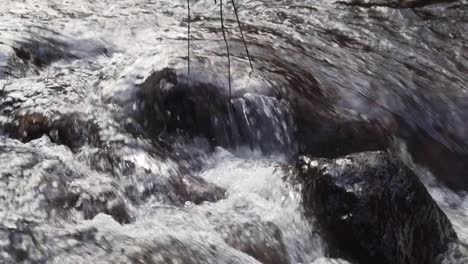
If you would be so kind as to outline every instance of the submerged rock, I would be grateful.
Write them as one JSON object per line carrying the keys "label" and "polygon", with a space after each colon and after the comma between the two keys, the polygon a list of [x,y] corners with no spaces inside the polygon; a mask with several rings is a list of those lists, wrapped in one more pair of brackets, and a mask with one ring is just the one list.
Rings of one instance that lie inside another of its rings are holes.
{"label": "submerged rock", "polygon": [[88,120],[83,116],[78,113],[66,114],[63,115],[54,120],[42,113],[32,112],[34,113],[20,114],[15,115],[11,118],[3,125],[5,131],[9,137],[21,140],[23,142],[28,142],[32,140],[40,138],[44,135],[48,135],[54,143],[65,145],[74,151],[86,144],[93,145],[99,144],[100,138],[98,125],[91,120]]}
{"label": "submerged rock", "polygon": [[181,202],[191,201],[195,204],[199,204],[203,202],[215,202],[225,197],[225,190],[222,188],[206,181],[206,180],[197,176],[191,176],[183,174],[178,176],[174,176],[169,179],[170,182],[174,188]]}
{"label": "submerged rock", "polygon": [[75,150],[81,147],[86,144],[95,145],[99,143],[100,139],[99,133],[99,129],[98,125],[91,120],[87,120],[78,113],[74,113],[70,114],[66,114],[55,120],[50,124],[48,133],[54,143],[61,144],[68,146],[70,149]]}
{"label": "submerged rock", "polygon": [[334,159],[319,159],[313,160],[307,157],[301,157],[297,165],[304,185],[303,192],[305,209],[315,214],[330,248],[329,254],[333,257],[345,257],[350,260],[360,263],[398,263],[402,264],[419,263],[438,263],[440,254],[447,250],[450,243],[457,241],[457,237],[450,222],[446,216],[432,199],[430,195],[414,173],[400,162],[385,152],[365,152]]}
{"label": "submerged rock", "polygon": [[153,198],[162,203],[169,204],[176,206],[181,206],[188,202],[199,204],[203,202],[213,202],[224,198],[225,190],[195,175],[191,175],[188,169],[182,167],[166,156],[160,157],[159,154],[151,153],[147,150],[143,152],[135,152],[129,148],[118,144],[113,146],[112,144],[104,150],[100,149],[89,150],[88,152],[80,153],[79,158],[84,161],[91,167],[99,172],[109,174],[123,189],[126,197],[134,204],[139,204]]}
{"label": "submerged rock", "polygon": [[334,113],[316,109],[301,105],[295,105],[295,116],[298,129],[296,137],[299,145],[300,152],[315,156],[330,158],[335,158],[340,156],[363,151],[369,151],[386,150],[389,145],[389,138],[390,132],[384,129],[376,122],[371,122],[340,115]]}
{"label": "submerged rock", "polygon": [[324,258],[320,258],[316,260],[311,264],[348,264],[350,263],[346,261],[341,259],[336,259]]}
{"label": "submerged rock", "polygon": [[454,190],[459,191],[468,190],[468,178],[466,173],[468,170],[468,153],[464,144],[456,137],[448,131],[443,131],[443,136],[436,139],[428,133],[422,129],[411,127],[408,123],[398,118],[398,137],[404,140],[407,150],[411,155],[412,161],[421,166],[428,168],[431,172],[441,183]]}
{"label": "submerged rock", "polygon": [[19,142],[8,139],[0,141],[0,180],[0,209],[8,215],[13,213],[29,219],[38,219],[47,221],[53,219],[57,220],[69,217],[70,210],[73,206],[73,196],[68,192],[67,185],[70,182],[80,177],[80,173],[73,170],[62,161],[54,157]]}
{"label": "submerged rock", "polygon": [[234,248],[243,252],[253,257],[262,263],[267,264],[284,264],[289,263],[287,252],[280,229],[274,224],[270,222],[255,222],[237,223],[222,227],[217,231],[221,233],[226,243]]}
{"label": "submerged rock", "polygon": [[17,115],[10,119],[10,122],[4,124],[5,130],[10,137],[18,139],[24,142],[28,142],[32,140],[37,139],[48,133],[49,129],[49,122],[48,118],[44,115],[40,113],[28,113],[30,114]]}
{"label": "submerged rock", "polygon": [[1,263],[43,263],[47,262],[48,252],[40,236],[33,231],[37,223],[25,221],[16,221],[16,223],[7,225],[2,222],[0,225],[0,251],[2,252],[0,256]]}
{"label": "submerged rock", "polygon": [[[0,163],[4,166],[0,166],[0,187],[2,191],[0,195],[0,207],[4,209],[1,213],[5,213],[9,216],[12,212],[16,215],[29,219],[46,222],[51,221],[66,221],[78,218],[91,219],[99,213],[109,214],[117,221],[121,223],[130,223],[130,216],[125,197],[112,180],[96,174],[88,175],[91,171],[82,168],[78,168],[66,158],[62,159],[58,156],[64,156],[73,155],[63,146],[54,146],[46,136],[36,141],[25,144],[9,139],[0,140]],[[46,149],[43,151],[37,150],[38,145]]]}
{"label": "submerged rock", "polygon": [[[128,224],[131,220],[129,209],[125,198],[123,192],[119,190],[117,183],[110,179],[102,178],[88,179],[74,180],[68,187],[70,193],[75,197],[73,206],[82,213],[84,219],[92,219],[100,213],[103,213],[112,216],[113,219],[121,224]],[[101,186],[97,188],[93,186]]]}
{"label": "submerged rock", "polygon": [[222,93],[220,88],[210,84],[195,83],[188,85],[181,84],[165,92],[164,98],[162,106],[165,112],[167,132],[176,132],[192,136],[200,136],[205,137],[212,143],[216,145],[226,146],[230,146],[234,144],[233,139],[239,139],[237,129],[230,121],[231,116],[228,107],[228,97]]}

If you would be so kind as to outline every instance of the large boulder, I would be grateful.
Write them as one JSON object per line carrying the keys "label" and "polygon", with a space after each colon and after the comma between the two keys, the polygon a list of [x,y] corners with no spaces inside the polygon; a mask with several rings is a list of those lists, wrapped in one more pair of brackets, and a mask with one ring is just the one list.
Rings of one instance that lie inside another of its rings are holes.
{"label": "large boulder", "polygon": [[162,135],[166,132],[170,134],[180,134],[185,136],[206,138],[214,146],[220,146],[233,148],[244,145],[269,153],[277,151],[281,152],[290,151],[294,148],[294,133],[295,125],[290,105],[286,100],[271,96],[246,93],[241,96],[237,94],[230,98],[225,88],[208,83],[195,81],[189,83],[177,80],[175,69],[165,68],[152,74],[139,85],[143,113],[137,118],[152,138]]}
{"label": "large boulder", "polygon": [[450,222],[446,216],[432,199],[430,195],[414,173],[398,160],[384,152],[365,152],[334,159],[314,159],[304,156],[299,159],[298,166],[300,178],[303,182],[303,194],[305,210],[315,215],[330,249],[330,257],[344,257],[351,261],[356,261],[360,263],[397,263],[402,264],[425,263],[439,263],[440,255],[446,251],[450,242],[457,242],[457,237]]}
{"label": "large boulder", "polygon": [[164,101],[164,108],[169,115],[167,115],[167,128],[168,132],[181,131],[191,136],[199,136],[207,138],[212,145],[233,148],[240,146],[248,146],[254,149],[259,149],[266,153],[279,152],[288,152],[294,149],[295,126],[291,108],[286,100],[264,95],[248,93],[231,98],[223,92],[223,88],[204,83],[196,83],[189,86],[177,86],[166,94]]}
{"label": "large boulder", "polygon": [[100,141],[99,127],[94,120],[88,120],[82,115],[78,113],[72,113],[70,114],[65,114],[61,116],[57,119],[52,121],[49,126],[49,130],[48,134],[52,141],[56,143],[68,146],[71,150],[75,151],[84,145],[98,145]]}

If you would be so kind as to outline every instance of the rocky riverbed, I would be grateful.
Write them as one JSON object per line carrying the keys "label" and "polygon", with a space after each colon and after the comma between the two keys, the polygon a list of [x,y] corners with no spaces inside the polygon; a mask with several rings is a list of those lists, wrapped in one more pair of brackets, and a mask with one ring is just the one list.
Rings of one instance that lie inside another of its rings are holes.
{"label": "rocky riverbed", "polygon": [[187,1],[162,0],[76,1],[42,0],[0,1],[0,263],[340,263],[468,263],[467,135],[468,33],[468,1],[318,1],[304,0],[259,1],[235,0],[252,63],[250,67],[231,1],[223,1],[223,14],[230,54],[230,68],[220,22],[220,2],[205,0],[190,1],[190,49],[187,40]]}

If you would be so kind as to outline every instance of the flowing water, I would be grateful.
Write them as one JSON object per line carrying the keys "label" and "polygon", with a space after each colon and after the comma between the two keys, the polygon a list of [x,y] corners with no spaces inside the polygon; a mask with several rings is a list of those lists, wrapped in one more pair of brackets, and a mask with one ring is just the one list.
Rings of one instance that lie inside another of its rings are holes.
{"label": "flowing water", "polygon": [[[75,147],[62,145],[46,136],[24,143],[6,136],[6,131],[0,131],[0,263],[187,263],[256,263],[260,261],[243,252],[252,247],[274,258],[270,263],[283,260],[293,263],[347,263],[324,257],[324,245],[312,222],[305,218],[301,204],[300,185],[296,184],[291,158],[298,149],[294,134],[295,126],[288,99],[298,95],[313,103],[323,103],[339,112],[348,112],[365,119],[386,120],[395,114],[442,144],[465,154],[467,139],[468,31],[468,2],[464,0],[412,9],[398,9],[387,7],[358,7],[339,4],[334,1],[290,0],[236,0],[254,68],[251,72],[230,1],[224,1],[224,15],[231,56],[233,107],[239,112],[249,141],[237,145],[211,148],[206,139],[176,136],[164,144],[163,140],[156,142],[133,131],[141,128],[139,122],[138,87],[151,73],[168,67],[176,70],[178,81],[189,86],[194,83],[208,83],[228,93],[229,86],[227,57],[221,31],[219,7],[210,0],[191,1],[190,75],[187,77],[187,2],[180,0],[76,0],[30,0],[14,1],[0,0],[0,123],[7,125],[16,114],[39,113],[54,121],[65,115],[76,115],[93,127],[78,130],[82,144]],[[406,162],[416,170],[434,198],[450,218],[462,244],[468,245],[468,200],[463,192],[454,192],[440,184],[425,168],[414,164],[402,141],[397,142],[398,150]],[[192,176],[225,189],[225,198],[200,203],[186,202],[179,198],[179,186],[191,181]],[[34,60],[23,54],[18,46],[33,50]],[[445,263],[458,263],[450,255]],[[91,137],[99,137],[99,144],[92,143]]]}

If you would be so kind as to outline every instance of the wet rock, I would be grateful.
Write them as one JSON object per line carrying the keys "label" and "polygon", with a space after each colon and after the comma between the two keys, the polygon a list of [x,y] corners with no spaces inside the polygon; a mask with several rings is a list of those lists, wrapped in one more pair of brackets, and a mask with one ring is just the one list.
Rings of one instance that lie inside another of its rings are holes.
{"label": "wet rock", "polygon": [[49,39],[43,39],[41,40],[31,40],[18,43],[18,47],[12,47],[17,57],[21,59],[26,63],[30,62],[36,66],[39,67],[47,66],[48,65],[55,61],[65,57],[66,53],[65,49],[67,44],[55,40]]}
{"label": "wet rock", "polygon": [[271,153],[275,152],[286,153],[296,152],[296,124],[293,116],[293,112],[290,104],[286,100],[264,95],[247,93],[240,97],[233,100],[234,118],[238,127],[239,133],[244,142],[252,148],[256,148],[260,149],[265,153]]}
{"label": "wet rock", "polygon": [[49,121],[47,117],[40,113],[29,113],[31,114],[16,115],[11,121],[4,125],[5,126],[5,130],[10,137],[18,139],[24,142],[28,142],[35,139],[39,138],[48,133],[49,129]]}
{"label": "wet rock", "polygon": [[242,146],[248,146],[254,149],[259,149],[266,153],[279,152],[292,152],[295,148],[294,136],[295,126],[290,106],[287,101],[270,96],[249,93],[229,99],[222,88],[206,83],[191,83],[190,86],[184,85],[178,85],[164,94],[163,108],[166,114],[167,131],[188,135],[194,137],[204,137],[214,146],[221,146],[231,148]]}
{"label": "wet rock", "polygon": [[327,95],[323,94],[324,87],[320,87],[319,82],[311,82],[311,88],[309,91],[305,90],[298,90],[288,96],[296,126],[295,138],[297,142],[299,152],[318,157],[334,158],[353,153],[367,151],[387,150],[390,146],[389,139],[396,129],[389,124],[385,124],[379,120],[370,120],[349,109],[337,109],[335,106],[339,97],[333,94]]}
{"label": "wet rock", "polygon": [[170,204],[176,206],[182,206],[187,202],[191,202],[195,204],[200,204],[204,202],[215,202],[225,197],[225,190],[213,184],[207,182],[197,176],[179,175],[172,175],[168,178],[154,174],[150,174],[144,175],[140,174],[139,178],[134,178],[138,187],[133,184],[125,184],[126,194],[134,203],[140,203],[152,198],[166,204]]}
{"label": "wet rock", "polygon": [[311,264],[348,264],[350,263],[346,261],[341,259],[336,259],[324,258],[320,258],[316,260]]}
{"label": "wet rock", "polygon": [[433,200],[417,176],[399,161],[387,153],[381,152],[363,152],[332,160],[326,159],[311,160],[307,157],[302,157],[298,163],[298,167],[303,184],[304,207],[315,215],[330,246],[329,254],[333,257],[342,257],[361,263],[437,263],[439,255],[447,250],[450,243],[458,240],[449,220]]}
{"label": "wet rock", "polygon": [[32,140],[40,138],[44,135],[48,135],[55,143],[68,146],[71,150],[76,150],[86,144],[93,145],[98,145],[100,141],[99,128],[92,120],[87,120],[78,113],[66,114],[59,117],[55,120],[53,120],[41,113],[30,113],[28,114],[19,114],[10,119],[4,126],[8,136],[18,139],[24,142],[28,142]]}
{"label": "wet rock", "polygon": [[[74,198],[67,188],[67,184],[75,179],[81,177],[80,173],[72,170],[63,162],[56,158],[36,150],[29,146],[7,139],[8,142],[0,141],[0,147],[0,185],[2,192],[0,195],[0,207],[8,213],[13,212],[18,215],[32,219],[42,220],[57,219],[66,219],[70,214],[70,210],[73,206],[74,202]],[[17,186],[24,186],[20,188]]]}
{"label": "wet rock", "polygon": [[4,142],[0,141],[0,186],[2,190],[0,194],[0,206],[7,212],[12,212],[25,218],[43,221],[66,219],[71,219],[77,210],[85,219],[91,219],[99,213],[109,214],[120,223],[129,223],[131,218],[124,196],[112,180],[100,175],[87,176],[71,164],[62,160],[56,156],[35,149],[36,145],[45,148],[53,146],[58,155],[72,155],[68,149],[54,146],[46,136],[33,143],[24,144],[8,139]]}
{"label": "wet rock", "polygon": [[80,153],[79,158],[87,163],[94,169],[112,175],[114,180],[120,183],[124,190],[125,196],[135,204],[139,204],[151,198],[154,198],[162,203],[178,206],[182,206],[186,202],[191,202],[195,204],[199,204],[203,202],[214,202],[225,197],[225,190],[197,176],[190,174],[189,170],[174,162],[166,156],[159,156],[146,150],[143,152],[135,152],[132,148],[116,145],[110,146],[105,150],[99,149],[90,150],[84,153]]}
{"label": "wet rock", "polygon": [[465,173],[468,168],[468,155],[464,149],[465,145],[462,141],[442,129],[438,136],[430,135],[426,130],[410,124],[399,116],[393,115],[384,120],[367,120],[336,113],[315,107],[301,104],[294,104],[295,118],[298,127],[296,136],[299,146],[299,152],[318,157],[334,158],[357,152],[386,150],[394,148],[394,137],[403,139],[414,162],[429,169],[441,183],[456,191],[468,190],[468,178]]}
{"label": "wet rock", "polygon": [[[194,81],[189,83],[177,81],[177,76],[174,69],[166,68],[152,74],[140,85],[141,99],[143,103],[143,115],[138,119],[149,132],[152,138],[159,137],[164,132],[192,137],[205,137],[212,146],[220,146],[232,148],[244,145],[259,149],[268,153],[272,152],[291,151],[294,147],[294,131],[295,127],[289,103],[285,100],[258,94],[245,94],[241,96],[237,95],[230,98],[223,87],[219,87],[213,84]],[[138,133],[139,129],[134,126],[129,129]]]}
{"label": "wet rock", "polygon": [[170,182],[175,190],[177,195],[182,202],[190,201],[195,204],[199,204],[203,202],[215,202],[225,197],[225,190],[222,188],[206,181],[206,180],[197,176],[191,176],[182,174],[179,176],[174,176],[170,178]]}
{"label": "wet rock", "polygon": [[299,151],[312,156],[321,157],[333,158],[357,152],[367,151],[386,150],[389,146],[389,138],[390,132],[382,127],[378,122],[370,122],[365,120],[338,114],[331,111],[326,111],[305,105],[298,104],[294,106],[296,123],[298,128],[296,137],[299,145]]}
{"label": "wet rock", "polygon": [[52,121],[49,127],[49,134],[52,141],[58,144],[62,144],[68,146],[71,150],[76,150],[86,144],[91,145],[98,145],[100,141],[99,129],[98,125],[91,120],[87,120],[83,117],[76,113],[72,113],[61,116],[56,120]]}
{"label": "wet rock", "polygon": [[169,68],[165,68],[151,74],[140,86],[140,99],[143,104],[143,116],[139,118],[140,121],[146,129],[149,129],[149,133],[155,138],[159,133],[165,129],[165,116],[162,108],[163,100],[163,93],[172,87],[177,84],[177,79],[176,70]]}
{"label": "wet rock", "polygon": [[259,264],[260,262],[236,250],[207,241],[203,245],[192,241],[183,240],[172,237],[152,241],[151,245],[139,243],[137,250],[133,250],[125,263],[140,264],[173,264],[182,263],[193,264],[216,263]]}
{"label": "wet rock", "polygon": [[466,173],[468,170],[468,154],[465,149],[465,144],[460,140],[447,131],[442,131],[441,135],[437,139],[422,129],[410,126],[409,124],[400,118],[397,118],[398,124],[398,130],[396,136],[404,140],[407,150],[411,155],[412,161],[421,166],[428,168],[431,172],[441,183],[454,190],[459,191],[468,190],[468,178]]}
{"label": "wet rock", "polygon": [[256,260],[249,256],[224,244],[222,240],[207,239],[203,236],[187,236],[186,234],[160,233],[155,237],[148,237],[148,230],[135,226],[129,234],[124,231],[115,233],[115,229],[121,226],[110,217],[100,213],[92,220],[78,226],[70,226],[66,229],[49,226],[43,226],[23,221],[17,221],[6,225],[0,222],[0,259],[2,264],[31,263],[120,263],[153,264],[181,263],[194,264],[216,263],[245,264],[260,264]]}
{"label": "wet rock", "polygon": [[131,217],[127,206],[125,201],[121,195],[117,192],[112,190],[104,190],[100,192],[96,193],[91,193],[86,191],[79,188],[73,188],[72,193],[77,197],[75,206],[78,210],[82,212],[84,219],[92,219],[100,213],[103,213],[112,216],[115,220],[121,224],[127,224],[131,222]]}
{"label": "wet rock", "polygon": [[258,264],[259,262],[245,254],[230,247],[217,237],[212,237],[203,232],[198,234],[192,234],[188,232],[176,232],[170,227],[160,226],[156,223],[143,220],[130,228],[123,228],[109,216],[100,213],[92,220],[82,225],[69,228],[65,230],[55,230],[48,227],[47,243],[51,248],[47,263],[120,263],[153,264],[182,263],[193,264],[198,263],[202,264],[209,263],[216,264],[220,263],[241,264]]}
{"label": "wet rock", "polygon": [[0,226],[0,258],[2,263],[42,263],[46,262],[48,252],[41,243],[40,239],[34,231],[35,223],[31,223],[27,221],[16,221],[15,223],[8,225],[1,223]]}
{"label": "wet rock", "polygon": [[169,132],[175,132],[191,136],[199,136],[207,138],[212,145],[230,146],[235,145],[234,139],[239,139],[237,127],[230,125],[236,122],[231,122],[232,116],[229,111],[233,111],[228,108],[228,99],[222,89],[211,84],[205,83],[193,83],[188,86],[184,84],[178,85],[166,92],[162,104],[165,113],[167,130]]}
{"label": "wet rock", "polygon": [[289,262],[286,248],[284,244],[281,232],[277,226],[270,222],[257,222],[253,223],[236,223],[223,227],[218,230],[222,235],[227,244],[253,257],[262,263],[267,264],[285,264]]}

